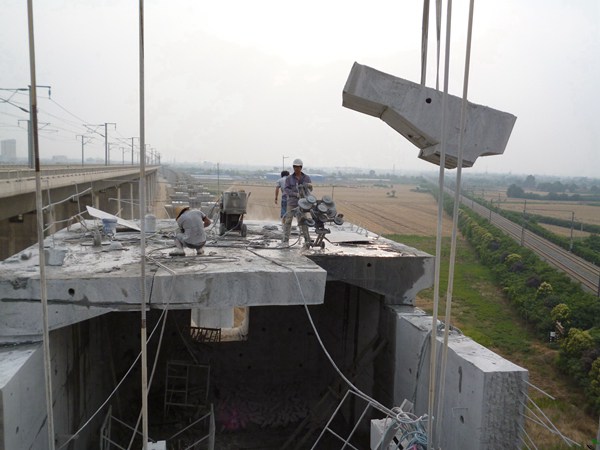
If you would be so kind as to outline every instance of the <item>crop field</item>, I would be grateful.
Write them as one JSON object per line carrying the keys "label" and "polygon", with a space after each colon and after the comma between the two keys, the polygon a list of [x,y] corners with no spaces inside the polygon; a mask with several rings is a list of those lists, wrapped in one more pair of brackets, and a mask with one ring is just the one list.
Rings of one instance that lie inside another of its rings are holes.
{"label": "crop field", "polygon": [[[570,221],[574,212],[574,220],[586,223],[600,225],[600,205],[596,202],[557,201],[507,198],[506,191],[501,191],[487,190],[483,192],[485,200],[493,202],[494,205],[506,210],[513,211],[523,212],[524,208],[527,212],[534,214],[557,218]],[[475,195],[481,196],[481,192],[475,191]]]}
{"label": "crop field", "polygon": [[[327,195],[332,196],[335,202],[338,213],[343,214],[345,220],[368,230],[376,234],[407,234],[423,236],[435,236],[437,227],[437,204],[431,193],[411,191],[417,186],[409,185],[395,185],[391,187],[314,185],[313,194],[318,198]],[[244,189],[249,195],[246,218],[250,220],[254,219],[261,220],[271,219],[276,220],[279,216],[279,205],[274,203],[275,195],[275,184],[238,184],[231,189]],[[443,224],[443,234],[447,236],[451,234],[451,218],[445,214]]]}

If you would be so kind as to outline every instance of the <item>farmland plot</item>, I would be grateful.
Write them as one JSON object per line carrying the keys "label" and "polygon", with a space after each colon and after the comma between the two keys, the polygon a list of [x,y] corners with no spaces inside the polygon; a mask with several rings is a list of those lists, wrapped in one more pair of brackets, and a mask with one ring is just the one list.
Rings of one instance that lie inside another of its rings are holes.
{"label": "farmland plot", "polygon": [[[314,185],[313,194],[319,199],[325,195],[332,196],[336,204],[338,213],[343,214],[346,221],[350,222],[377,234],[409,234],[425,236],[435,235],[437,227],[437,203],[431,194],[411,191],[416,186],[410,185],[395,185],[389,188],[366,186],[348,186]],[[244,184],[238,183],[231,188],[236,190],[243,189],[249,194],[247,218],[258,220],[276,220],[279,216],[279,205],[274,202],[275,186],[262,184]],[[451,218],[444,214],[443,234],[447,236],[451,235]]]}

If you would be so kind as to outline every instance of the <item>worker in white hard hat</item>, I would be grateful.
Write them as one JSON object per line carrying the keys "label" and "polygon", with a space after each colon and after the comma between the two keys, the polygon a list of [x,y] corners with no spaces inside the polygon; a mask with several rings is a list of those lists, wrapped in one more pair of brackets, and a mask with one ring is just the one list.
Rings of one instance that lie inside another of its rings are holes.
{"label": "worker in white hard hat", "polygon": [[289,238],[291,230],[291,226],[295,211],[298,206],[298,202],[303,190],[298,187],[303,186],[312,192],[312,182],[310,176],[302,172],[303,164],[302,160],[297,158],[293,162],[293,168],[294,172],[286,178],[284,192],[287,196],[287,206],[286,213],[284,217],[282,244],[286,245],[289,244]]}
{"label": "worker in white hard hat", "polygon": [[206,242],[206,236],[205,227],[209,226],[212,222],[201,210],[195,209],[190,209],[189,206],[178,206],[175,211],[176,215],[176,221],[180,231],[176,233],[174,242],[177,248],[170,253],[171,256],[185,256],[184,246],[195,250],[197,255],[201,255],[205,252],[203,248]]}

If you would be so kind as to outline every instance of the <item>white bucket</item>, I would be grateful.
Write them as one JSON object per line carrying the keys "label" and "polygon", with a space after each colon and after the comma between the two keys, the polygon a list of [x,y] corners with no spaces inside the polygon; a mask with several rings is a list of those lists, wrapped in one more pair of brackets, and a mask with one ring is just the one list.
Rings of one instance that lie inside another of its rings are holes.
{"label": "white bucket", "polygon": [[155,216],[151,214],[147,214],[145,217],[144,226],[145,224],[145,232],[154,233],[156,230],[156,216]]}
{"label": "white bucket", "polygon": [[117,219],[115,218],[103,218],[102,221],[104,234],[109,235],[113,235],[116,233]]}
{"label": "white bucket", "polygon": [[50,266],[62,266],[67,252],[67,250],[62,248],[44,248],[45,258],[45,265]]}

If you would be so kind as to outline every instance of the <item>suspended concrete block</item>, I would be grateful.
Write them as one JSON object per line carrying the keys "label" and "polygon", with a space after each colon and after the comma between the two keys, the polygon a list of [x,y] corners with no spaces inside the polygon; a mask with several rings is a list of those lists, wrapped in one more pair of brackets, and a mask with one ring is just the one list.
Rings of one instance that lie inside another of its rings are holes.
{"label": "suspended concrete block", "polygon": [[[443,92],[384,73],[355,62],[352,68],[343,91],[343,106],[381,119],[420,149],[419,158],[439,165],[441,150],[442,106]],[[467,102],[463,154],[463,167],[471,167],[479,156],[503,154],[517,117],[508,113]],[[448,94],[447,102],[446,149],[445,168],[456,168],[458,161],[458,150],[460,135],[460,124],[462,99]]]}

